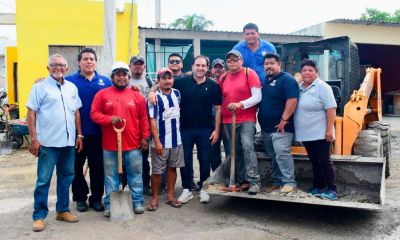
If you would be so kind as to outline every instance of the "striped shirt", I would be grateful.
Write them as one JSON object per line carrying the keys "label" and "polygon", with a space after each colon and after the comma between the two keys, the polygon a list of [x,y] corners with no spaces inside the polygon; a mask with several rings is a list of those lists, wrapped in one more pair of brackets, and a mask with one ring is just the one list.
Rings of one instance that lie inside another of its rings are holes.
{"label": "striped shirt", "polygon": [[[180,125],[180,109],[179,105],[181,100],[180,92],[176,89],[172,89],[172,92],[169,94],[163,94],[159,89],[156,94],[157,100],[157,105],[154,105],[148,102],[148,110],[150,119],[157,119],[158,126],[158,130],[160,141],[165,148],[174,148],[181,144]],[[150,144],[153,148],[155,145],[153,139]]]}

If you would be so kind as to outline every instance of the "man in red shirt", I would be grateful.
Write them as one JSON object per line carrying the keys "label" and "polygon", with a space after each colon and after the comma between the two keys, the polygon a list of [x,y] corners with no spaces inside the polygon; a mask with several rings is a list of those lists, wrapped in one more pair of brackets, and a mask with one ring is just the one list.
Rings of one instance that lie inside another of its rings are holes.
{"label": "man in red shirt", "polygon": [[261,99],[261,84],[256,72],[251,69],[242,67],[243,63],[243,59],[241,53],[236,50],[232,50],[226,54],[226,61],[228,69],[227,73],[221,76],[219,80],[219,84],[222,94],[222,116],[225,132],[230,141],[232,121],[232,112],[236,111],[236,129],[237,133],[236,154],[236,167],[237,171],[236,178],[237,183],[246,189],[249,188],[249,194],[256,194],[260,192],[260,176],[258,170],[257,159],[253,144],[254,140],[257,106]]}
{"label": "man in red shirt", "polygon": [[123,165],[127,175],[128,183],[132,196],[133,209],[136,214],[144,213],[143,202],[142,159],[141,150],[148,149],[150,133],[145,99],[140,92],[129,88],[130,71],[128,65],[122,62],[116,62],[112,68],[111,78],[113,86],[102,90],[97,93],[93,101],[91,112],[91,117],[93,121],[101,126],[104,163],[105,187],[105,191],[106,195],[104,201],[105,208],[104,214],[107,218],[110,214],[110,193],[114,191],[118,191],[119,184],[117,156],[117,135],[113,128],[114,124],[118,129],[122,126],[124,119],[126,123],[125,129],[122,133],[122,151]]}

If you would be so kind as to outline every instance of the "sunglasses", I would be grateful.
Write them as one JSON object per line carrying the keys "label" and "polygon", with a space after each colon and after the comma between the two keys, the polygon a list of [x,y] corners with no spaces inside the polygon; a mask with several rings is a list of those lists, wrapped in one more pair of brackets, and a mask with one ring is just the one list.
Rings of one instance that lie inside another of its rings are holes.
{"label": "sunglasses", "polygon": [[172,64],[179,64],[182,62],[179,60],[170,60],[169,63]]}
{"label": "sunglasses", "polygon": [[235,63],[240,61],[240,58],[230,58],[226,59],[226,62],[229,63],[235,62]]}

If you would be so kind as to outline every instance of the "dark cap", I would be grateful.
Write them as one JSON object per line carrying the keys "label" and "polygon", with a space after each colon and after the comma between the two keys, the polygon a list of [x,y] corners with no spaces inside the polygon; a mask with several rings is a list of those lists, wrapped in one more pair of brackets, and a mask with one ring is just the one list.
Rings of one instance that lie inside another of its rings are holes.
{"label": "dark cap", "polygon": [[166,74],[170,74],[171,77],[172,75],[172,71],[168,68],[164,68],[160,69],[157,73],[157,78],[161,78],[165,76]]}
{"label": "dark cap", "polygon": [[215,59],[212,61],[212,67],[213,67],[218,64],[222,66],[223,67],[225,67],[225,63],[224,60],[223,60],[219,58]]}
{"label": "dark cap", "polygon": [[137,62],[137,61],[141,61],[141,62],[145,63],[145,62],[144,58],[140,55],[133,55],[135,56],[131,57],[130,62],[130,64],[133,64]]}
{"label": "dark cap", "polygon": [[232,50],[228,52],[225,57],[227,59],[229,55],[233,55],[239,58],[242,58],[242,54],[238,51],[236,50]]}

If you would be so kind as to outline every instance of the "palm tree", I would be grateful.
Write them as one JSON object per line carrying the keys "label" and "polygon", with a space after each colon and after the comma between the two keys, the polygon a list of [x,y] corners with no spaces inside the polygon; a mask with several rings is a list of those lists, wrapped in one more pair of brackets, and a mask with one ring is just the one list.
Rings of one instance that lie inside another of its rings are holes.
{"label": "palm tree", "polygon": [[171,28],[180,29],[198,31],[202,31],[211,26],[213,26],[213,22],[209,20],[208,20],[202,15],[193,14],[191,15],[187,15],[177,19],[172,23],[168,26]]}

